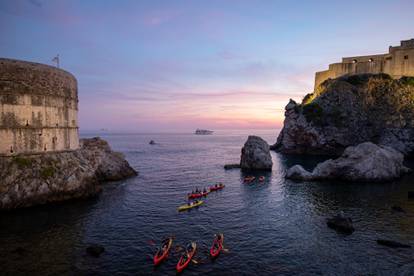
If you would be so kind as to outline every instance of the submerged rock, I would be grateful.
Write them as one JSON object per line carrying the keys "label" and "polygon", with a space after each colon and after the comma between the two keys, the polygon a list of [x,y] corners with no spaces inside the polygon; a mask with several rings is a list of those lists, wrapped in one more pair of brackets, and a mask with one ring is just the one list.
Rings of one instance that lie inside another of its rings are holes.
{"label": "submerged rock", "polygon": [[233,169],[237,169],[241,168],[240,164],[226,164],[225,166],[224,164],[224,169],[227,170]]}
{"label": "submerged rock", "polygon": [[405,244],[398,242],[390,240],[388,240],[378,239],[377,242],[378,244],[394,248],[411,248],[411,245],[407,244]]}
{"label": "submerged rock", "polygon": [[99,257],[105,250],[105,248],[103,246],[95,244],[94,244],[92,245],[91,245],[86,248],[86,252],[91,256],[95,257]]}
{"label": "submerged rock", "polygon": [[313,93],[306,95],[301,103],[297,103],[292,100],[285,106],[285,115],[284,126],[272,148],[280,152],[293,154],[340,155],[345,148],[369,141],[382,145],[392,147],[406,155],[414,155],[414,107],[413,103],[414,91],[413,78],[404,77],[398,80],[391,78],[387,75],[383,74],[376,75],[364,74],[360,75],[345,76],[335,79],[330,79],[321,84]]}
{"label": "submerged rock", "polygon": [[330,228],[342,233],[348,234],[352,234],[355,230],[353,226],[352,219],[344,216],[342,213],[339,214],[331,218],[327,218],[327,226]]}
{"label": "submerged rock", "polygon": [[273,165],[270,153],[270,148],[266,141],[261,138],[257,136],[249,136],[242,149],[241,154],[241,159],[240,166],[242,170],[250,171],[251,170],[266,170],[270,171]]}
{"label": "submerged rock", "polygon": [[82,198],[96,195],[101,189],[100,184],[105,181],[118,180],[137,175],[137,173],[124,158],[121,153],[113,152],[106,141],[98,138],[80,140],[81,149],[73,151],[26,155],[22,155],[11,157],[0,157],[0,198],[0,209],[11,209],[67,200],[77,198]]}
{"label": "submerged rock", "polygon": [[348,147],[340,157],[334,160],[330,159],[317,165],[313,171],[309,172],[299,165],[295,165],[289,169],[286,174],[287,178],[299,180],[319,180],[336,179],[348,181],[386,181],[394,179],[409,171],[403,164],[404,157],[401,153],[389,147],[376,145],[370,142],[366,142],[353,147]]}
{"label": "submerged rock", "polygon": [[394,204],[391,208],[392,210],[396,212],[400,212],[405,213],[405,211],[402,207],[395,205]]}

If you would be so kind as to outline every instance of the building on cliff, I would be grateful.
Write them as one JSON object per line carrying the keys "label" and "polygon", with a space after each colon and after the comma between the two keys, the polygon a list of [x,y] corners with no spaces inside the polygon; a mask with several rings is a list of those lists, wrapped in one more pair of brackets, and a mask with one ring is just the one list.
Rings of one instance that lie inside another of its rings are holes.
{"label": "building on cliff", "polygon": [[340,63],[329,64],[329,70],[317,72],[315,76],[315,89],[324,81],[330,78],[335,78],[346,75],[366,73],[371,73],[376,74],[381,73],[385,73],[394,78],[399,78],[403,76],[414,76],[414,39],[402,41],[401,42],[400,46],[389,46],[389,53],[376,55],[349,57],[344,57]]}
{"label": "building on cliff", "polygon": [[0,58],[0,155],[7,156],[23,153],[30,154],[45,152],[74,150],[79,148],[79,141],[77,115],[78,109],[77,81],[73,75],[63,70],[47,65],[29,62]]}

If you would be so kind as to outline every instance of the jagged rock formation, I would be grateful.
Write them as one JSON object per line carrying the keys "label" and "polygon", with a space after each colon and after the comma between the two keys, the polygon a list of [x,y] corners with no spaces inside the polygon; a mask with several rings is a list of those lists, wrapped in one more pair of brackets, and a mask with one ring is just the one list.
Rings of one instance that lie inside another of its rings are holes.
{"label": "jagged rock formation", "polygon": [[80,140],[81,147],[79,150],[63,152],[47,153],[32,155],[25,155],[10,157],[0,157],[0,209],[10,209],[30,206],[66,200],[76,198],[88,197],[97,194],[101,188],[100,184],[104,181],[115,180],[120,180],[128,177],[137,175],[137,173],[128,163],[124,158],[121,153],[113,152],[106,141],[98,138]]}
{"label": "jagged rock formation", "polygon": [[340,155],[346,147],[355,145],[368,141],[381,145],[391,146],[406,155],[413,155],[414,151],[414,78],[406,77],[396,80],[384,74],[373,75],[369,74],[340,77],[334,80],[329,79],[321,84],[314,93],[306,95],[300,105],[291,100],[285,108],[285,117],[284,126],[275,144],[271,148],[283,153],[302,154],[317,154]]}
{"label": "jagged rock formation", "polygon": [[366,142],[354,147],[347,147],[342,156],[334,160],[330,159],[317,165],[315,169],[311,172],[306,171],[302,166],[296,165],[289,169],[286,174],[286,178],[301,180],[315,180],[338,179],[348,181],[385,181],[394,179],[409,171],[403,164],[404,156],[399,152],[390,147],[378,146],[370,142]]}
{"label": "jagged rock formation", "polygon": [[266,141],[261,138],[257,136],[249,136],[243,147],[241,151],[241,160],[240,165],[241,169],[246,171],[255,170],[271,170],[273,165],[270,153],[270,148]]}

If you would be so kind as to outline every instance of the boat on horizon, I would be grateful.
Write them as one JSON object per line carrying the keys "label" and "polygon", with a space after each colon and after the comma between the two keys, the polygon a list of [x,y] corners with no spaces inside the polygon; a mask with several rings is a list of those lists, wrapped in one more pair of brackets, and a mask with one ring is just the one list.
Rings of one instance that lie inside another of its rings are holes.
{"label": "boat on horizon", "polygon": [[199,135],[209,135],[213,134],[214,131],[202,129],[197,129],[194,134]]}

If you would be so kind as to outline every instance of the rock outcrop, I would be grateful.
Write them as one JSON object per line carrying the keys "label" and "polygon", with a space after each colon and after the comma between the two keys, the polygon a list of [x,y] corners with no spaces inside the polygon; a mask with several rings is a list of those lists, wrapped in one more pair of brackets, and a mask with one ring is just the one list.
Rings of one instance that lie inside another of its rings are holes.
{"label": "rock outcrop", "polygon": [[341,211],[341,213],[331,218],[327,218],[327,226],[332,229],[336,230],[338,232],[346,234],[352,234],[355,230],[353,226],[352,219],[348,217],[345,217],[343,213]]}
{"label": "rock outcrop", "polygon": [[289,169],[286,174],[286,178],[301,180],[319,180],[338,179],[348,181],[386,181],[394,179],[409,171],[403,164],[404,156],[399,152],[389,147],[376,145],[370,142],[366,142],[353,147],[353,146],[346,148],[342,156],[334,160],[330,159],[317,165],[315,169],[311,172],[306,171],[302,166],[296,165]]}
{"label": "rock outcrop", "polygon": [[11,157],[0,157],[0,209],[11,209],[67,200],[75,198],[80,198],[92,196],[98,193],[101,188],[100,184],[104,181],[120,180],[128,177],[137,175],[137,173],[128,163],[124,158],[121,153],[113,152],[106,141],[99,138],[81,139],[81,148],[78,150],[65,152],[47,153],[28,155],[22,155]]}
{"label": "rock outcrop", "polygon": [[271,170],[273,165],[270,153],[270,148],[266,141],[261,138],[257,136],[249,136],[243,147],[241,151],[241,158],[240,165],[241,169],[246,171],[257,170]]}
{"label": "rock outcrop", "polygon": [[278,137],[276,144],[271,147],[275,150],[283,153],[296,154],[315,154],[340,155],[349,146],[354,146],[369,141],[378,144],[392,147],[406,155],[414,155],[414,78],[406,77],[396,80],[384,74],[375,75],[366,74],[346,76],[324,82],[311,94],[306,95],[300,105],[291,100],[285,108],[285,117],[284,126]]}

